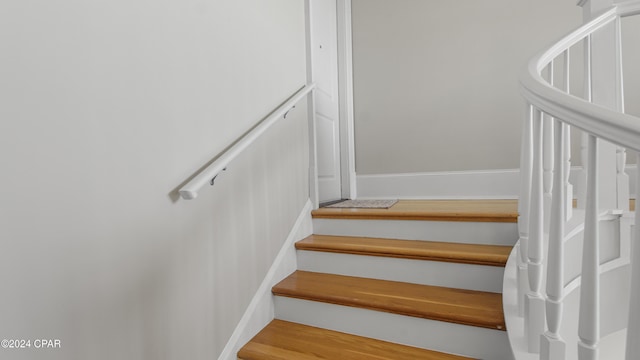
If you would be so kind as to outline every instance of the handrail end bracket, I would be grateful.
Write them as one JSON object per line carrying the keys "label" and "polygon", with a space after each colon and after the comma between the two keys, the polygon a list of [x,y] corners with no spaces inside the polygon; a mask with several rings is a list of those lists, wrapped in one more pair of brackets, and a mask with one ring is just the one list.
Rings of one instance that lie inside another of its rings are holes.
{"label": "handrail end bracket", "polygon": [[198,194],[197,191],[189,190],[180,190],[179,193],[181,197],[185,200],[191,200],[196,198]]}

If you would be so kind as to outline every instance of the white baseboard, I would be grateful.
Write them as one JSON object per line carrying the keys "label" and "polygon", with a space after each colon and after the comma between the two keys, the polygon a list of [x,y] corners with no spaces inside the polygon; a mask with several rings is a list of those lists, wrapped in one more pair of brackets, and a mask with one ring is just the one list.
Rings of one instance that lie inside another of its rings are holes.
{"label": "white baseboard", "polygon": [[370,175],[357,175],[357,186],[358,198],[364,199],[371,198],[428,199],[514,199],[518,197],[520,184],[518,169],[506,169],[502,170],[461,171],[443,172],[413,173]]}
{"label": "white baseboard", "polygon": [[[445,172],[411,173],[364,175],[357,175],[357,194],[360,199],[498,199],[517,199],[520,189],[519,169],[504,169],[500,170],[459,171]],[[630,191],[631,198],[635,198],[636,192],[635,188],[637,172],[637,167],[634,163],[626,166],[625,172],[629,175]],[[570,181],[574,186],[574,199],[581,184],[579,180],[582,167],[571,167]]]}
{"label": "white baseboard", "polygon": [[269,323],[274,317],[274,300],[271,291],[272,287],[295,270],[297,266],[296,254],[294,243],[310,235],[312,231],[311,211],[314,207],[309,199],[305,205],[298,217],[287,238],[261,284],[218,359],[219,360],[237,360],[237,351]]}

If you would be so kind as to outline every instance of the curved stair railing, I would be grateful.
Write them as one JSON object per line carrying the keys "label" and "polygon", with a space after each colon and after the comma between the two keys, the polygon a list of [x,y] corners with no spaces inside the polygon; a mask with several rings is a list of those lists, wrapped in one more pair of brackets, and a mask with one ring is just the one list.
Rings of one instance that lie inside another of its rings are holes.
{"label": "curved stair railing", "polygon": [[[640,14],[640,0],[617,4],[574,31],[531,60],[521,80],[522,93],[527,102],[523,130],[521,161],[521,194],[519,204],[519,240],[510,260],[512,278],[505,272],[505,313],[510,340],[516,359],[615,359],[607,354],[599,354],[601,339],[615,331],[626,329],[626,360],[640,360],[640,246],[630,246],[634,242],[640,245],[640,230],[631,235],[633,216],[629,209],[629,181],[625,172],[626,150],[640,152],[640,119],[624,113],[621,34],[621,18]],[[576,178],[577,208],[573,206],[573,185],[568,182],[571,168],[570,133],[573,127],[584,133],[582,150],[583,168]],[[612,295],[609,272],[622,283]],[[611,297],[618,298],[619,302],[601,301]],[[635,223],[640,224],[640,212],[636,212]],[[640,180],[635,188],[640,190]]]}

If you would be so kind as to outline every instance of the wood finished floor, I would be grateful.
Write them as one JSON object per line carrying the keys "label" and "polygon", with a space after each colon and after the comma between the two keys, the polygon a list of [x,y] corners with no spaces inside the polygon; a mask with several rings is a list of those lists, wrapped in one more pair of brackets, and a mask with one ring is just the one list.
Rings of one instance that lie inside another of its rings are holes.
{"label": "wood finished floor", "polygon": [[504,267],[511,251],[512,246],[484,245],[441,242],[374,238],[319,235],[312,235],[296,243],[296,249],[301,250],[315,251],[389,257],[437,261],[484,265]]}
{"label": "wood finished floor", "polygon": [[[296,271],[271,289],[275,295],[360,308],[505,331],[501,294],[347,276],[301,271]],[[306,360],[332,359],[357,360],[373,359],[386,360],[408,359],[425,360],[464,360],[469,358],[401,345],[278,320],[274,320],[239,351],[238,358],[242,360],[283,360],[287,359]],[[295,244],[298,250],[317,251],[438,261],[495,266],[504,266],[511,250],[511,246],[481,245],[394,239],[313,235]],[[365,209],[321,208],[313,212],[313,218],[416,220],[494,222],[517,222],[517,200],[402,200],[389,209]]]}
{"label": "wood finished floor", "polygon": [[500,330],[505,330],[505,326],[501,294],[398,282],[364,278],[301,271],[297,271],[272,288],[274,295],[316,301],[380,311],[435,320]]}
{"label": "wood finished floor", "polygon": [[491,222],[517,222],[518,213],[517,208],[517,200],[401,200],[388,209],[336,208],[320,208],[312,212],[313,218],[376,219],[417,220],[456,221]]}
{"label": "wood finished floor", "polygon": [[358,336],[317,328],[275,319],[238,352],[239,360],[282,360],[286,359],[305,360],[396,360],[401,359],[424,360],[470,360],[470,358],[436,352]]}

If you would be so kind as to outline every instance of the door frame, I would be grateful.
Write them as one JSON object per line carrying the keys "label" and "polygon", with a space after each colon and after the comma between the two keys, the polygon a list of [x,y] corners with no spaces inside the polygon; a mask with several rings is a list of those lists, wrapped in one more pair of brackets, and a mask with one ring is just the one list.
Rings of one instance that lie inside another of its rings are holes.
{"label": "door frame", "polygon": [[355,162],[355,130],[354,111],[353,88],[353,57],[352,34],[352,0],[336,0],[337,4],[337,15],[338,73],[339,110],[340,132],[341,190],[343,199],[355,199],[357,196]]}
{"label": "door frame", "polygon": [[[357,197],[355,163],[355,136],[353,90],[352,30],[351,0],[336,0],[337,49],[339,110],[340,152],[340,167],[341,197],[345,199],[353,199]],[[309,138],[309,167],[310,199],[315,209],[319,207],[317,155],[317,133],[316,128],[314,94],[308,100]],[[311,53],[311,42],[312,36],[310,22],[311,17],[309,0],[305,0],[305,4],[307,71],[307,83],[312,82],[312,73],[313,63]]]}

